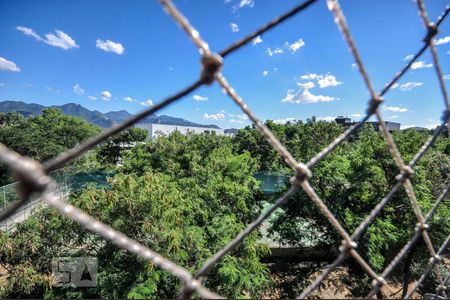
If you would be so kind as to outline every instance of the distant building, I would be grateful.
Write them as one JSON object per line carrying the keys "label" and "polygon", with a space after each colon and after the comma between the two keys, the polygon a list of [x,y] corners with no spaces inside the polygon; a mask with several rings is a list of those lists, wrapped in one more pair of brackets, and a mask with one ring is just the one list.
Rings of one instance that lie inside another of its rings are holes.
{"label": "distant building", "polygon": [[338,116],[335,120],[336,123],[338,124],[345,125],[349,124],[350,125],[354,124],[356,122],[352,122],[351,119],[343,116]]}
{"label": "distant building", "polygon": [[[349,118],[342,116],[338,116],[335,120],[336,123],[345,126],[350,126],[355,124],[358,122],[353,121]],[[399,131],[400,129],[401,124],[396,122],[386,121],[385,122],[386,126],[388,130],[388,131],[392,132],[393,131]],[[380,131],[380,123],[378,122],[366,122],[366,124],[369,124],[373,126],[376,131]]]}
{"label": "distant building", "polygon": [[139,123],[134,126],[144,129],[148,131],[148,139],[154,139],[160,136],[167,136],[173,132],[177,131],[182,134],[194,133],[198,134],[207,132],[214,133],[217,135],[224,135],[224,130],[220,128],[214,127],[205,127],[187,126],[160,124]]}

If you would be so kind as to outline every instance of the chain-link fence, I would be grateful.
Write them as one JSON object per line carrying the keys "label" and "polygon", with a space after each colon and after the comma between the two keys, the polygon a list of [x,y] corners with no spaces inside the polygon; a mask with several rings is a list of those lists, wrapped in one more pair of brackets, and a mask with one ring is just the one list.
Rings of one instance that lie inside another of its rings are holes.
{"label": "chain-link fence", "polygon": [[[327,276],[349,256],[353,257],[362,268],[373,280],[373,286],[368,297],[375,295],[383,285],[388,285],[386,279],[403,258],[419,239],[423,238],[430,255],[429,263],[405,298],[409,298],[442,260],[442,255],[450,242],[450,233],[440,248],[435,248],[429,236],[427,223],[448,194],[450,187],[448,183],[431,210],[425,217],[421,210],[410,179],[414,174],[414,167],[445,127],[449,128],[450,106],[442,72],[433,39],[438,33],[438,29],[450,11],[450,6],[445,7],[442,14],[434,24],[429,20],[423,1],[417,0],[418,11],[425,28],[425,36],[423,44],[413,57],[384,87],[379,93],[375,91],[351,34],[338,0],[327,0],[328,7],[349,48],[370,95],[365,116],[357,123],[349,128],[324,149],[304,164],[297,161],[265,125],[260,121],[249,107],[231,86],[221,72],[224,58],[251,42],[255,38],[295,15],[305,10],[319,0],[307,0],[288,12],[276,18],[249,35],[217,53],[212,52],[198,32],[177,9],[170,0],[160,0],[162,7],[186,33],[199,49],[201,56],[201,76],[194,83],[150,108],[141,112],[120,124],[102,132],[97,136],[43,164],[19,155],[0,144],[0,160],[7,165],[20,181],[19,192],[22,198],[1,214],[0,221],[7,218],[26,202],[30,193],[40,193],[46,203],[57,209],[60,213],[122,248],[152,262],[157,266],[179,278],[183,282],[180,296],[189,297],[195,292],[206,298],[222,298],[203,286],[201,280],[223,257],[240,243],[279,207],[288,201],[297,192],[302,189],[330,222],[342,238],[339,256],[302,292],[299,298],[305,298],[318,287]],[[179,100],[203,85],[210,85],[216,81],[225,92],[241,109],[294,172],[289,190],[269,208],[212,257],[194,274],[92,217],[81,210],[58,198],[53,192],[54,184],[47,174],[51,171],[62,167],[97,145],[146,117]],[[312,175],[312,168],[366,122],[373,114],[378,119],[381,132],[400,171],[396,178],[397,182],[386,196],[373,208],[371,212],[352,234],[348,233],[321,199],[310,184],[309,179]],[[428,48],[431,52],[445,104],[442,123],[409,163],[404,162],[378,108],[383,101],[383,97],[409,69],[412,65]],[[403,185],[418,221],[414,235],[381,274],[377,274],[357,251],[357,240]],[[436,289],[436,294],[447,297],[446,290],[450,275],[443,278],[439,272],[435,272],[440,285]]]}

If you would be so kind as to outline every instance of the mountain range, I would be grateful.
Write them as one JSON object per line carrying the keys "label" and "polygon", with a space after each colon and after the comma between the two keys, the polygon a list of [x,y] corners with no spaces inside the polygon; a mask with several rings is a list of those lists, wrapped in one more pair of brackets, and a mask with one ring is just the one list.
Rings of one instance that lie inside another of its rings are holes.
{"label": "mountain range", "polygon": [[[132,114],[125,110],[115,111],[111,111],[106,113],[102,113],[96,110],[92,111],[79,104],[73,103],[68,103],[60,106],[51,106],[51,107],[60,109],[67,115],[79,117],[83,118],[90,123],[106,128],[113,126],[115,124],[119,123],[132,116]],[[2,101],[0,104],[0,112],[10,112],[15,111],[26,117],[33,115],[40,115],[46,107],[42,105],[33,103],[26,103],[19,101]],[[154,114],[147,117],[138,123],[162,124],[182,126],[221,128],[218,126],[213,124],[205,125],[189,121],[181,118],[177,118],[165,115],[158,116]]]}

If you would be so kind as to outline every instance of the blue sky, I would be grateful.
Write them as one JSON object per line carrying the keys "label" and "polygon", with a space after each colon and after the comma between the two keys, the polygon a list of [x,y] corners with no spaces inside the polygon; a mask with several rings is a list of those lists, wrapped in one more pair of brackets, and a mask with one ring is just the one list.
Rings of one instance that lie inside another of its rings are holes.
{"label": "blue sky", "polygon": [[[155,0],[115,1],[111,0],[51,1],[35,1],[5,0],[0,2],[0,100],[15,100],[46,105],[56,105],[74,102],[103,112],[125,109],[132,113],[144,109],[146,105],[157,102],[197,79],[200,71],[198,50]],[[326,119],[345,114],[357,120],[364,112],[369,95],[358,72],[351,66],[354,62],[323,0],[319,1],[305,11],[263,35],[258,40],[227,57],[223,69],[223,74],[258,116],[264,120],[305,119],[314,115]],[[405,58],[419,49],[425,32],[413,0],[345,0],[341,4],[353,35],[377,91],[405,64]],[[174,2],[196,28],[214,51],[219,51],[300,2],[291,0],[180,0]],[[430,54],[427,52],[413,70],[409,71],[396,88],[386,95],[383,114],[387,120],[400,122],[405,126],[412,125],[434,127],[439,121],[444,105]],[[249,122],[235,104],[225,96],[216,83],[212,86],[204,87],[159,113],[184,118],[201,123],[213,123],[225,128],[246,126]],[[450,19],[443,22],[438,38],[438,52],[444,74],[450,75]],[[430,19],[435,20],[449,1],[443,0],[425,1]]]}

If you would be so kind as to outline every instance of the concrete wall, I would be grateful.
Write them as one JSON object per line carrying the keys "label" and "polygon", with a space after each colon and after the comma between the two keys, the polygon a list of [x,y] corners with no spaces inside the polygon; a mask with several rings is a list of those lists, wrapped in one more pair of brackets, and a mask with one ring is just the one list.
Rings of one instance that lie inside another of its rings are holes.
{"label": "concrete wall", "polygon": [[197,134],[205,132],[214,132],[218,135],[224,135],[224,129],[205,127],[200,127],[180,126],[176,125],[156,124],[137,124],[134,126],[144,129],[148,131],[149,137],[150,139],[154,139],[159,136],[164,135],[166,136],[175,131],[177,131],[182,134],[195,133]]}

